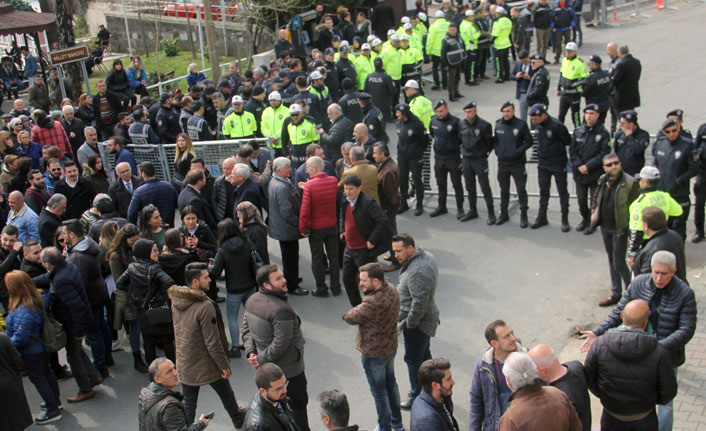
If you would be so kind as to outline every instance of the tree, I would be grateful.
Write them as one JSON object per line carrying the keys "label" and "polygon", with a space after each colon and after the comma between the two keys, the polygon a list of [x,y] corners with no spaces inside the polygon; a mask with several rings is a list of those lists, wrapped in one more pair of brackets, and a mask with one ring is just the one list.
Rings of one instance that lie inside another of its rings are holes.
{"label": "tree", "polygon": [[[49,0],[48,5],[55,14],[58,28],[57,34],[59,47],[64,48],[72,47],[76,45],[73,27],[73,15],[81,12],[81,7],[77,0]],[[83,91],[83,78],[81,69],[78,63],[71,63],[65,66],[70,85],[67,89],[67,96],[76,101]]]}
{"label": "tree", "polygon": [[11,4],[15,10],[20,11],[34,11],[32,7],[27,3],[23,0],[8,0],[7,2]]}

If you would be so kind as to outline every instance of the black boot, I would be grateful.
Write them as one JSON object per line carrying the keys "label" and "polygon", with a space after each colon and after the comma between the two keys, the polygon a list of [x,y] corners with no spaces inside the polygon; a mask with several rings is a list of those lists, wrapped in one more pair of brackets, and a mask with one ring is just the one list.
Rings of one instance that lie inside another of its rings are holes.
{"label": "black boot", "polygon": [[494,225],[501,225],[509,221],[509,216],[507,212],[507,210],[501,210],[499,218],[498,217]]}
{"label": "black boot", "polygon": [[571,228],[569,224],[568,217],[568,211],[566,212],[562,212],[561,225],[561,229],[563,233],[569,232]]}
{"label": "black boot", "polygon": [[692,243],[698,243],[703,240],[704,236],[703,230],[697,230],[693,236],[691,240]]}
{"label": "black boot", "polygon": [[544,226],[548,225],[548,221],[546,215],[546,211],[541,211],[541,209],[536,219],[531,225],[531,229],[537,229]]}
{"label": "black boot", "polygon": [[492,225],[496,224],[497,219],[496,218],[494,210],[494,207],[491,205],[487,207],[488,211],[487,225]]}
{"label": "black boot", "polygon": [[141,373],[148,373],[148,368],[146,364],[144,362],[142,358],[141,352],[135,352],[133,353],[134,361],[134,369]]}
{"label": "black boot", "polygon": [[529,225],[527,213],[527,210],[525,209],[523,210],[521,210],[520,227],[523,228],[523,229],[528,227]]}
{"label": "black boot", "polygon": [[470,208],[468,212],[463,215],[462,216],[459,220],[462,222],[465,222],[478,218],[478,214],[476,210],[474,208]]}

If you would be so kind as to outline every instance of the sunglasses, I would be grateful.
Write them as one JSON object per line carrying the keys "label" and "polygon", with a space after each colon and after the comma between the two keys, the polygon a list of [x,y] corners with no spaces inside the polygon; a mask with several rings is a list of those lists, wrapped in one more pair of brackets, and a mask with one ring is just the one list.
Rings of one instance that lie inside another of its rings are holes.
{"label": "sunglasses", "polygon": [[604,164],[603,166],[606,167],[610,167],[620,165],[620,161],[616,161],[612,162],[609,162]]}
{"label": "sunglasses", "polygon": [[670,134],[677,133],[678,131],[678,129],[672,129],[668,130],[664,130],[665,135],[666,134]]}

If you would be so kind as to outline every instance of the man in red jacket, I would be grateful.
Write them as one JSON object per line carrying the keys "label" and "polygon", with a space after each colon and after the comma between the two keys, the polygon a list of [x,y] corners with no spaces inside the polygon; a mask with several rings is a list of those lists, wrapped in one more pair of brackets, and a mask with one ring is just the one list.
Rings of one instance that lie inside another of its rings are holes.
{"label": "man in red jacket", "polygon": [[[303,190],[302,203],[299,222],[299,229],[304,237],[308,237],[311,251],[312,269],[316,283],[316,288],[311,294],[315,296],[324,297],[329,296],[325,279],[326,275],[326,260],[328,255],[328,264],[330,272],[330,288],[334,296],[340,295],[341,289],[339,271],[338,256],[337,203],[338,190],[336,177],[330,176],[324,172],[324,160],[316,155],[307,159],[306,164],[306,171],[311,179],[305,183]],[[326,249],[326,255],[324,255],[324,245]]]}

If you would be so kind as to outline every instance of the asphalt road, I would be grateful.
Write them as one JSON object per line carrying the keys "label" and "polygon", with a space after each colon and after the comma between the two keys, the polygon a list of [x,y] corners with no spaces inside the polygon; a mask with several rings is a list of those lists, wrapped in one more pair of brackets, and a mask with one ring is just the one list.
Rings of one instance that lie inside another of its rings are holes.
{"label": "asphalt road", "polygon": [[[431,344],[432,355],[449,357],[456,384],[454,390],[455,414],[462,430],[468,427],[469,392],[474,363],[487,346],[482,332],[489,321],[502,318],[510,324],[521,341],[528,346],[541,342],[551,345],[558,352],[564,349],[575,326],[589,327],[603,318],[607,311],[594,305],[609,293],[609,278],[606,258],[599,233],[588,237],[575,232],[560,233],[558,206],[553,198],[549,226],[537,231],[519,229],[517,209],[511,212],[511,222],[501,227],[487,227],[482,219],[461,224],[451,214],[431,221],[427,213],[436,206],[435,197],[426,203],[427,212],[421,218],[408,214],[398,220],[399,230],[409,232],[421,247],[433,253],[441,270],[436,300],[441,313],[441,325]],[[692,1],[675,3],[680,9],[652,13],[652,18],[623,21],[618,28],[584,29],[584,46],[579,53],[584,59],[595,52],[605,57],[605,44],[610,41],[626,42],[643,65],[641,85],[643,108],[639,109],[641,126],[654,134],[667,111],[678,107],[685,110],[685,126],[694,130],[704,121],[702,75],[705,62],[698,44],[704,33],[703,24],[706,20],[706,4]],[[315,397],[322,390],[336,388],[345,391],[351,405],[352,423],[358,423],[362,429],[374,429],[376,424],[374,404],[364,377],[359,354],[354,348],[355,330],[340,319],[349,306],[344,294],[336,298],[293,297],[289,300],[304,320],[303,329],[307,342],[305,351],[310,401],[309,407],[310,423],[313,430],[322,430]],[[147,378],[132,370],[132,358],[128,352],[117,352],[111,378],[98,388],[96,399],[77,405],[64,404],[64,419],[43,428],[50,430],[128,430],[137,428],[137,398],[141,387],[147,384]],[[479,103],[479,115],[490,121],[498,119],[501,102],[514,97],[514,84],[485,83],[479,87],[460,87],[467,99],[452,104],[452,113],[462,116],[461,107],[471,97]],[[252,370],[244,359],[230,361],[234,372],[231,381],[239,401],[247,405],[256,391]],[[198,412],[216,411],[210,430],[231,429],[225,412],[212,389],[203,388]],[[689,278],[698,289],[704,286],[694,276],[702,271],[706,255],[704,245],[687,244]],[[402,398],[410,388],[403,360],[404,349],[400,347],[396,360],[396,372]],[[302,240],[300,267],[305,287],[313,287],[307,242]],[[25,381],[27,395],[34,414],[39,414],[40,398],[32,385]],[[71,380],[61,382],[62,399],[75,394],[76,384]],[[572,202],[571,222],[574,227],[579,221],[576,203]],[[271,241],[270,250],[275,262],[279,263],[279,247]],[[530,218],[534,217],[538,199],[530,197]],[[553,84],[558,80],[558,66],[550,66]],[[553,97],[549,113],[556,115],[558,101]],[[433,92],[432,99],[448,96],[442,92]],[[409,427],[409,414],[403,413],[404,424]],[[388,126],[388,133],[394,136],[394,127]],[[395,273],[390,281],[397,282]]]}

